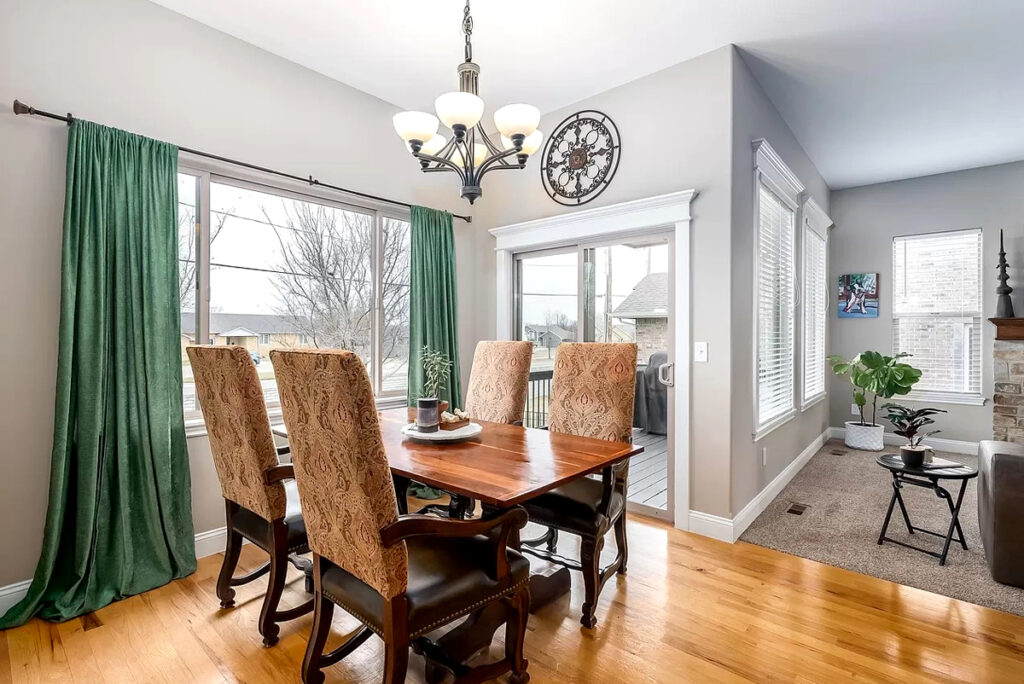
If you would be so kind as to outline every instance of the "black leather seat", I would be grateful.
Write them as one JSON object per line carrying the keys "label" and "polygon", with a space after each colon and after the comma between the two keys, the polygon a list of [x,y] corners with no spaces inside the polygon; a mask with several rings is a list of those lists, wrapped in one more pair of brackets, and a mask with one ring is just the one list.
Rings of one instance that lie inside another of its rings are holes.
{"label": "black leather seat", "polygon": [[[297,486],[295,480],[287,480],[282,483],[286,494],[286,512],[283,520],[286,530],[286,544],[288,553],[307,553],[308,549],[306,528],[302,514]],[[271,524],[258,515],[244,508],[240,507],[233,517],[233,526],[235,530],[265,550],[272,550],[274,546],[273,530]]]}
{"label": "black leather seat", "polygon": [[[483,569],[494,562],[494,542],[486,537],[478,536],[468,538],[414,537],[406,540],[409,558],[407,599],[408,603],[408,627],[411,638],[420,636],[508,592],[509,588],[529,581],[529,561],[516,551],[508,549],[509,575],[501,582]],[[348,572],[332,563],[323,572],[321,588],[327,597],[357,617],[378,634],[382,634],[384,617],[384,600],[378,592]]]}
{"label": "black leather seat", "polygon": [[[603,486],[602,481],[589,478],[579,478],[537,497],[525,505],[532,522],[547,526],[555,526],[566,531],[582,535],[595,535],[605,521],[601,520],[604,516],[600,508]],[[612,490],[609,511],[611,520],[617,518],[623,509],[624,499],[620,492]]]}

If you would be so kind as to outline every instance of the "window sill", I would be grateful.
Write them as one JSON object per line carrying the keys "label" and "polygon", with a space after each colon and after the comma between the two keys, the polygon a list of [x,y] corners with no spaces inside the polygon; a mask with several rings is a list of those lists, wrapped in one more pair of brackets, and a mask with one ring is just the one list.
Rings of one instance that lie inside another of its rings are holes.
{"label": "window sill", "polygon": [[805,411],[817,404],[822,402],[827,396],[827,392],[824,392],[807,399],[802,403],[800,408],[801,412]]}
{"label": "window sill", "polygon": [[753,441],[756,442],[775,430],[792,420],[798,413],[796,409],[791,409],[786,413],[759,427],[753,434]]}
{"label": "window sill", "polygon": [[893,397],[890,401],[898,404],[900,400],[925,403],[933,403],[978,406],[984,406],[988,398],[980,394],[972,394],[951,392],[919,391],[908,394],[901,397]]}

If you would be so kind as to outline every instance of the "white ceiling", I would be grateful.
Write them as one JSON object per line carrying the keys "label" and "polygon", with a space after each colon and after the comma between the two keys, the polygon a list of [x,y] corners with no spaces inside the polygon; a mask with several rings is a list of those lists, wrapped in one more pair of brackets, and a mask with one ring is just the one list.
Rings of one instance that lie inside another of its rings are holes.
{"label": "white ceiling", "polygon": [[[481,91],[490,111],[504,103],[526,101],[550,111],[730,43],[738,44],[752,70],[833,189],[1024,159],[1024,1],[1015,0],[479,0],[474,5],[474,59],[481,67]],[[455,68],[462,61],[461,0],[153,0],[163,6],[405,108],[431,110],[434,96],[457,87]]]}

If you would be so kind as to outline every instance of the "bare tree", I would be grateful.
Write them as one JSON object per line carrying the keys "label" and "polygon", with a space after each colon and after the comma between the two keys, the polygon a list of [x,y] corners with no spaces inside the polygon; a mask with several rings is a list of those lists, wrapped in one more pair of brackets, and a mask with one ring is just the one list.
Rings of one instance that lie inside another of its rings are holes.
{"label": "bare tree", "polygon": [[[179,293],[180,301],[180,310],[184,312],[194,312],[196,308],[196,230],[195,207],[179,203],[178,220]],[[215,216],[211,227],[210,244],[212,245],[224,226],[227,219],[233,210]]]}
{"label": "bare tree", "polygon": [[563,312],[548,309],[545,313],[545,325],[552,326],[552,325],[560,327],[569,332],[576,332],[577,326],[577,321]]}
{"label": "bare tree", "polygon": [[[373,220],[370,216],[305,202],[286,200],[283,204],[285,213],[284,226],[274,222],[265,207],[260,207],[268,223],[272,226],[280,246],[281,260],[277,268],[278,311],[291,318],[295,326],[315,347],[349,349],[369,358],[373,317]],[[404,244],[408,240],[407,225],[385,219],[382,236],[383,260],[382,280],[383,328],[382,347],[385,358],[393,357],[399,345],[407,344],[409,256]]]}

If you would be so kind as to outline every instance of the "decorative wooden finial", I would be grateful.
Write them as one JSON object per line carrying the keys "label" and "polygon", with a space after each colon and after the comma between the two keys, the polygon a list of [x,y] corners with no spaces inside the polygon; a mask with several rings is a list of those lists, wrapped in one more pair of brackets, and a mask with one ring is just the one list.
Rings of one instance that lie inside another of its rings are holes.
{"label": "decorative wooden finial", "polygon": [[1001,283],[996,289],[997,298],[996,309],[996,318],[1014,318],[1014,312],[1010,295],[1012,288],[1006,284],[1008,279],[1007,270],[1008,265],[1005,258],[1006,254],[1004,248],[1003,231],[1001,228],[1000,233],[1000,247],[998,268],[999,274],[997,278]]}

